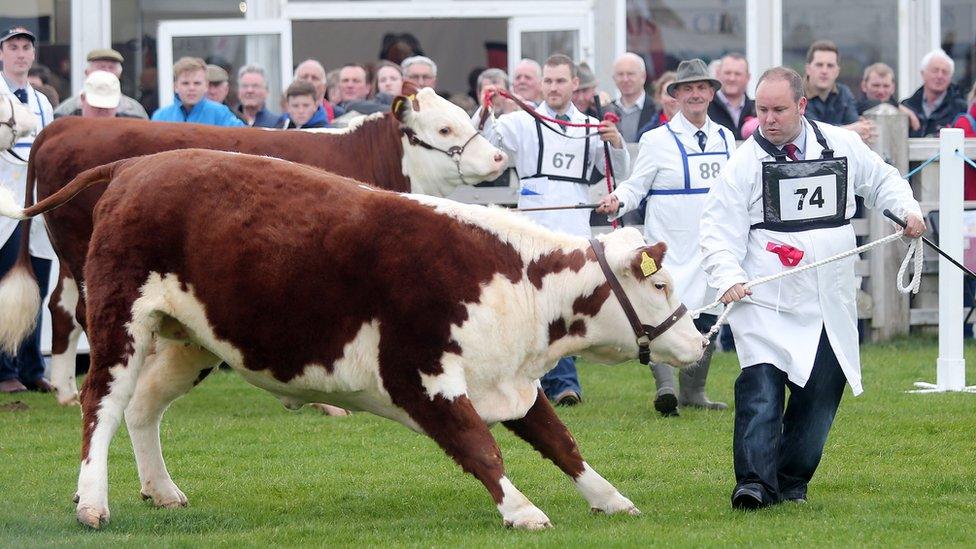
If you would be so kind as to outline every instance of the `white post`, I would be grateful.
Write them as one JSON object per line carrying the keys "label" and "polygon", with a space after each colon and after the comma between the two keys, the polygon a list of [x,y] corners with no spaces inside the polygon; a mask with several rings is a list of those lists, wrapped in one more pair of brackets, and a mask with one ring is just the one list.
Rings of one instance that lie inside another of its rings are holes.
{"label": "white post", "polygon": [[[962,328],[963,306],[963,275],[961,271],[940,255],[939,264],[939,357],[937,363],[937,389],[944,391],[962,391],[965,387],[965,361],[963,357],[963,332]],[[962,129],[947,128],[940,130],[940,182],[939,245],[945,253],[954,258],[962,258],[963,252],[962,232],[963,190],[963,159],[958,155],[964,152],[964,133]]]}
{"label": "white post", "polygon": [[[963,273],[955,266],[940,255],[939,262],[939,356],[937,360],[937,373],[936,384],[915,383],[924,392],[967,391],[965,384],[965,360],[963,354]],[[961,259],[963,252],[962,232],[963,192],[963,161],[960,155],[964,153],[964,134],[962,129],[946,128],[940,131],[939,246],[945,253],[954,258]]]}

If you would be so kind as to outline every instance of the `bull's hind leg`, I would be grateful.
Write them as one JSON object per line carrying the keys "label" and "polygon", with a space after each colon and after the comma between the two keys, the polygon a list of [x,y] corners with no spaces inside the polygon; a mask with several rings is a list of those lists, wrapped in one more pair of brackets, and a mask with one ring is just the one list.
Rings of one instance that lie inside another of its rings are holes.
{"label": "bull's hind leg", "polygon": [[394,402],[406,410],[410,417],[456,461],[464,471],[473,475],[484,484],[496,504],[506,526],[534,530],[552,527],[548,517],[524,496],[505,475],[502,458],[496,442],[485,424],[466,395],[446,396],[438,392],[432,396],[422,387],[418,386],[406,391],[395,391]]}
{"label": "bull's hind leg", "polygon": [[151,499],[155,506],[169,508],[186,506],[187,498],[171,479],[162,456],[159,428],[163,413],[174,400],[185,394],[212,368],[220,362],[217,357],[197,345],[159,338],[156,342],[156,352],[148,357],[144,368],[138,379],[134,394],[125,412],[125,419],[135,455],[141,487],[141,494],[144,499]]}
{"label": "bull's hind leg", "polygon": [[83,423],[81,460],[77,497],[77,519],[84,524],[96,529],[109,521],[107,463],[109,446],[131,397],[141,368],[151,342],[153,327],[147,318],[132,313],[132,306],[139,292],[137,287],[130,286],[123,269],[118,269],[119,284],[103,284],[89,295],[89,322],[92,353],[90,370],[83,387],[81,397]]}
{"label": "bull's hind leg", "polygon": [[505,426],[530,444],[545,457],[549,459],[571,478],[575,485],[594,511],[610,514],[623,512],[634,515],[641,514],[630,500],[620,494],[618,490],[588,465],[583,459],[574,438],[558,417],[541,389],[535,402],[523,418],[504,422]]}
{"label": "bull's hind leg", "polygon": [[79,293],[77,284],[63,265],[59,274],[59,280],[48,304],[52,320],[52,348],[51,381],[56,390],[56,397],[60,405],[66,406],[78,403],[78,394],[75,376],[77,349],[78,341],[82,332],[81,325],[75,320],[75,314],[79,301]]}

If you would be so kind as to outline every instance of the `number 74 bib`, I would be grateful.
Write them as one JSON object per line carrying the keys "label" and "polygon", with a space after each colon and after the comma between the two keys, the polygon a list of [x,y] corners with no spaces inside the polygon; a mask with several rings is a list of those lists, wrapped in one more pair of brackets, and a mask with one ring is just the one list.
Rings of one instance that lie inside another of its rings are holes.
{"label": "number 74 bib", "polygon": [[847,225],[846,213],[848,185],[847,180],[847,158],[835,158],[788,162],[763,162],[762,171],[763,227],[770,230],[792,232]]}

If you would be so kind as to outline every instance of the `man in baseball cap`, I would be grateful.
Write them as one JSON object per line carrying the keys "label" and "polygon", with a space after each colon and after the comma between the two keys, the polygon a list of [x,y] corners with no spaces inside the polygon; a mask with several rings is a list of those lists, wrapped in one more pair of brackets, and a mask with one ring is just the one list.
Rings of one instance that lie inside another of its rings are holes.
{"label": "man in baseball cap", "polygon": [[[110,48],[100,48],[89,51],[86,57],[87,64],[85,71],[86,78],[96,71],[104,71],[112,74],[121,81],[124,58],[118,51]],[[148,115],[143,106],[133,98],[123,94],[116,112],[121,116],[136,118],[148,119]],[[55,111],[55,119],[64,116],[81,114],[82,108],[80,94],[67,99],[61,103]]]}
{"label": "man in baseball cap", "polygon": [[29,30],[27,28],[18,26],[19,27],[13,27],[5,31],[1,37],[0,35],[0,44],[1,44],[11,38],[19,36],[28,39],[32,44],[36,44],[36,36]]}

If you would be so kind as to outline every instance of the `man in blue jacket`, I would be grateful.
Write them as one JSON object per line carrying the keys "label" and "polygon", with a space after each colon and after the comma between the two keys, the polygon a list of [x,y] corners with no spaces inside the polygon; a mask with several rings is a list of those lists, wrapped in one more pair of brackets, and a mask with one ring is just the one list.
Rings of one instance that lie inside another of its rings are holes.
{"label": "man in blue jacket", "polygon": [[227,106],[210,100],[205,97],[208,86],[205,63],[201,58],[183,57],[176,62],[173,67],[175,99],[173,104],[157,109],[152,116],[152,121],[183,122],[191,122],[221,126],[244,126],[243,122],[234,115]]}

